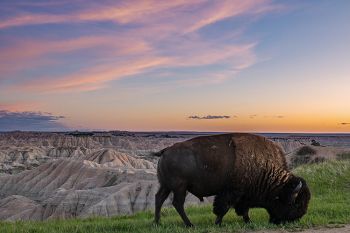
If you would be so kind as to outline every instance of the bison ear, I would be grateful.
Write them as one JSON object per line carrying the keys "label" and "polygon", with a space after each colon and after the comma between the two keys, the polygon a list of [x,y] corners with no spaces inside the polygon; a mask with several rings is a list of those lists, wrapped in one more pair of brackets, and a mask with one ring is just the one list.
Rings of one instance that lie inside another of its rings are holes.
{"label": "bison ear", "polygon": [[295,202],[295,201],[298,196],[301,189],[303,185],[301,181],[299,183],[294,189],[291,196],[291,201],[294,202]]}

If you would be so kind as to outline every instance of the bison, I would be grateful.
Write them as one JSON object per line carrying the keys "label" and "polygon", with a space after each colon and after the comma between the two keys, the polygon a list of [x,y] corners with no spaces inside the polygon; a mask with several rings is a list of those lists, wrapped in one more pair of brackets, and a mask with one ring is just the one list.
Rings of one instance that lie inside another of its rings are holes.
{"label": "bison", "polygon": [[215,223],[220,225],[224,216],[231,207],[235,209],[236,213],[246,222],[250,221],[248,213],[250,208],[258,207],[266,209],[270,217],[270,222],[276,224],[298,220],[306,213],[310,196],[310,192],[305,180],[292,174],[288,169],[284,155],[280,147],[264,137],[245,133],[231,133],[218,135],[197,137],[184,142],[177,143],[156,153],[160,158],[158,162],[157,174],[160,185],[159,189],[155,196],[155,223],[159,224],[161,207],[169,194],[173,192],[173,205],[187,227],[192,225],[184,210],[184,201],[188,191],[201,200],[205,197],[215,195],[213,211],[217,217]]}

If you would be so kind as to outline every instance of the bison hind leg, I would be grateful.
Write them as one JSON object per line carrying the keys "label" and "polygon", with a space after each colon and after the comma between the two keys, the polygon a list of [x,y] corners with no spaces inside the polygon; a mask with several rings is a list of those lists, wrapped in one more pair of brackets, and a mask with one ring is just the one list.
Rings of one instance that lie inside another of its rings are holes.
{"label": "bison hind leg", "polygon": [[155,217],[154,222],[159,225],[160,215],[161,208],[164,202],[170,193],[170,190],[167,188],[161,185],[158,191],[155,196]]}

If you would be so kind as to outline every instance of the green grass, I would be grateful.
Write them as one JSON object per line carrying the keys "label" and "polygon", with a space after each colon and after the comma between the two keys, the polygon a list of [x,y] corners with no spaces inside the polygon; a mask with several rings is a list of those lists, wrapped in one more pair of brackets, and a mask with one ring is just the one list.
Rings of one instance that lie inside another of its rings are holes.
{"label": "green grass", "polygon": [[250,211],[252,223],[248,224],[244,224],[241,218],[236,216],[232,209],[225,217],[222,227],[215,226],[214,221],[215,217],[212,213],[212,206],[190,207],[186,209],[189,217],[196,227],[192,229],[185,228],[180,218],[173,208],[163,208],[162,213],[161,226],[152,225],[153,213],[149,211],[136,214],[132,216],[122,216],[107,218],[98,217],[86,219],[52,220],[42,222],[22,221],[12,223],[8,222],[0,222],[0,232],[46,233],[65,232],[87,233],[92,232],[104,233],[115,232],[139,232],[143,233],[152,232],[196,232],[200,233],[211,232],[239,232],[272,229],[285,229],[291,231],[296,231],[307,228],[324,227],[338,227],[344,224],[350,223],[350,161],[346,160],[344,161],[335,161],[301,166],[294,170],[295,173],[305,178],[311,188],[312,196],[308,213],[304,216],[300,222],[277,226],[268,223],[268,216],[265,210],[261,209],[255,209]]}

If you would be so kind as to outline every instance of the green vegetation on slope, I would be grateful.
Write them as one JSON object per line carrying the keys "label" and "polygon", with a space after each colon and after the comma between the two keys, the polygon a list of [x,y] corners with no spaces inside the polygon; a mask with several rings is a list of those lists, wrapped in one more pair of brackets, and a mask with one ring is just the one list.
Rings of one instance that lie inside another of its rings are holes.
{"label": "green vegetation on slope", "polygon": [[244,224],[241,218],[235,215],[232,209],[225,217],[222,227],[215,226],[214,221],[215,217],[212,213],[212,206],[196,207],[190,207],[186,209],[189,217],[196,227],[192,229],[186,229],[183,224],[180,218],[173,208],[163,208],[162,213],[162,223],[159,227],[152,224],[153,214],[151,211],[139,213],[132,216],[121,216],[109,218],[101,218],[103,217],[84,219],[56,220],[51,220],[43,222],[17,222],[13,223],[5,222],[0,222],[0,232],[46,233],[65,232],[87,233],[92,232],[104,233],[113,232],[143,232],[141,233],[153,232],[238,232],[250,230],[279,229],[297,230],[307,228],[329,226],[336,227],[340,225],[350,223],[350,160],[343,161],[334,161],[301,166],[294,170],[295,173],[305,178],[309,185],[312,192],[312,197],[308,213],[304,216],[300,222],[284,225],[276,226],[268,223],[268,216],[265,210],[259,209],[254,209],[250,211],[252,222],[251,224]]}
{"label": "green vegetation on slope", "polygon": [[337,160],[350,160],[350,153],[349,152],[345,152],[345,153],[338,154],[337,156]]}

